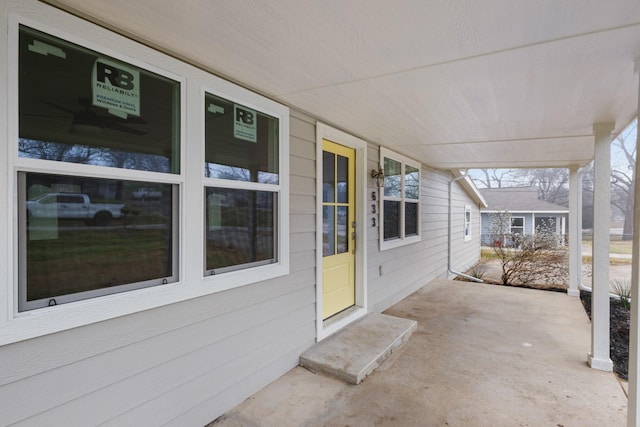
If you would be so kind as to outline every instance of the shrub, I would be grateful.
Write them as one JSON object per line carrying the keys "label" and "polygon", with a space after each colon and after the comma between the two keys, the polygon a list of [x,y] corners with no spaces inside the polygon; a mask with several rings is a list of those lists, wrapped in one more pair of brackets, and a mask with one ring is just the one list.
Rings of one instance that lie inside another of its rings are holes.
{"label": "shrub", "polygon": [[466,273],[470,276],[481,280],[482,280],[486,273],[486,264],[480,262],[476,264]]}
{"label": "shrub", "polygon": [[631,293],[631,284],[630,280],[621,279],[617,279],[612,281],[611,286],[614,294],[619,296],[622,304],[625,309],[630,309]]}
{"label": "shrub", "polygon": [[494,245],[493,249],[502,266],[501,282],[505,285],[527,285],[543,275],[549,271],[555,271],[559,265],[566,263],[566,249],[561,245],[558,236],[546,226],[537,227],[535,234],[511,233],[511,215],[507,212],[503,212],[492,215],[492,226],[491,233],[493,242],[500,242],[500,244]]}

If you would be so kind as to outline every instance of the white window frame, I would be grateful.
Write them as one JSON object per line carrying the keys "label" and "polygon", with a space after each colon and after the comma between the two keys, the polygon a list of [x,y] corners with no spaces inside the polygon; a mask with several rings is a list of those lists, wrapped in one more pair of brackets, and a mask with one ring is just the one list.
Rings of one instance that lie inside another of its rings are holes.
{"label": "white window frame", "polygon": [[464,241],[467,242],[472,240],[472,205],[465,205],[464,210],[464,231],[463,229],[464,237]]}
{"label": "white window frame", "polygon": [[[236,269],[219,275],[204,275],[204,281],[217,291],[230,289],[242,285],[287,274],[289,273],[289,225],[288,221],[289,203],[288,197],[289,187],[289,109],[281,105],[246,90],[226,90],[231,88],[208,86],[201,86],[200,101],[203,124],[202,129],[204,142],[205,95],[209,93],[279,119],[279,142],[278,151],[279,157],[278,184],[270,184],[211,178],[204,177],[204,143],[200,164],[202,172],[202,197],[206,187],[211,187],[227,189],[237,189],[255,191],[267,191],[277,194],[276,212],[277,218],[276,222],[275,251],[276,263]],[[205,271],[205,262],[206,252],[203,234],[203,253],[201,271]],[[201,203],[204,209],[204,197]],[[201,225],[204,226],[204,217]]]}
{"label": "white window frame", "polygon": [[[421,213],[422,209],[421,202],[422,171],[420,162],[414,160],[385,148],[380,146],[379,168],[384,169],[384,159],[387,158],[395,161],[401,163],[401,197],[389,197],[384,195],[384,188],[380,188],[379,203],[380,216],[379,227],[379,246],[381,251],[406,245],[416,243],[421,241]],[[400,228],[400,237],[389,240],[384,240],[384,200],[400,202],[399,216]],[[406,198],[405,189],[405,169],[407,165],[414,167],[418,170],[418,199],[410,199]],[[405,236],[405,201],[416,202],[418,210],[416,220],[417,222],[417,235]]]}
{"label": "white window frame", "polygon": [[[513,228],[517,228],[518,229],[522,228],[522,235],[525,235],[526,229],[526,218],[523,216],[511,216],[509,223],[509,234],[513,234]],[[522,221],[522,226],[513,226],[512,223],[514,219],[521,219]]]}
{"label": "white window frame", "polygon": [[[2,2],[0,6],[0,44],[0,63],[4,64],[0,70],[0,99],[6,99],[7,103],[0,103],[0,119],[6,131],[0,134],[0,164],[8,172],[0,175],[0,243],[0,282],[0,346],[142,311],[289,274],[289,108],[148,47],[45,4],[30,2]],[[177,238],[178,282],[130,291],[21,312],[18,311],[19,251],[17,177],[19,171],[76,174],[89,177],[127,179],[173,184],[179,187]],[[18,109],[10,107],[18,104],[18,30],[20,23],[27,26],[180,82],[180,174],[169,174],[48,161],[18,157]],[[201,99],[204,88],[209,92],[264,112],[279,119],[279,166],[277,243],[278,263],[231,272],[213,277],[203,277],[204,176],[204,103]]]}

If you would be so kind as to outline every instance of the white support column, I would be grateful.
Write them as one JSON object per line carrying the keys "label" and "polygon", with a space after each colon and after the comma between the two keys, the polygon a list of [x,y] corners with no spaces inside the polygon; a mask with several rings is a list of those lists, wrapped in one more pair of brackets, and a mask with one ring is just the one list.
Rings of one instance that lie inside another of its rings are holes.
{"label": "white support column", "polygon": [[614,125],[609,123],[594,124],[593,128],[595,135],[594,178],[593,248],[592,264],[593,270],[591,321],[592,336],[591,351],[588,356],[588,363],[592,368],[612,372],[613,366],[610,356],[610,339],[609,326],[610,322],[609,277],[609,249],[610,239],[609,234],[610,212],[610,182],[611,168],[610,163],[611,135]]}
{"label": "white support column", "polygon": [[581,281],[581,261],[582,242],[581,229],[577,228],[582,226],[577,218],[582,215],[582,208],[579,196],[581,192],[581,181],[578,167],[574,166],[569,169],[570,173],[569,184],[569,288],[566,293],[570,296],[578,297],[580,295],[579,288]]}
{"label": "white support column", "polygon": [[[640,286],[640,259],[640,184],[637,179],[634,186],[634,208],[632,250],[631,292],[632,298],[630,322],[628,374],[628,406],[627,427],[634,427],[640,426],[640,414],[637,412],[640,407],[640,397],[638,391],[638,374],[640,370],[639,359],[640,345],[638,321],[640,320],[640,304],[637,304]],[[635,70],[636,74],[640,72],[640,56],[636,61],[635,66]],[[640,163],[636,161],[635,176],[638,177],[640,172]],[[640,147],[640,133],[638,133],[636,141],[636,153]],[[640,87],[639,85],[638,96],[638,110],[640,113]]]}
{"label": "white support column", "polygon": [[577,264],[578,280],[579,288],[582,283],[583,285],[582,276],[582,251],[583,229],[583,186],[583,170],[579,168],[578,173],[578,195],[577,210],[578,214],[576,224],[578,236],[578,242],[580,242],[580,246],[578,260]]}

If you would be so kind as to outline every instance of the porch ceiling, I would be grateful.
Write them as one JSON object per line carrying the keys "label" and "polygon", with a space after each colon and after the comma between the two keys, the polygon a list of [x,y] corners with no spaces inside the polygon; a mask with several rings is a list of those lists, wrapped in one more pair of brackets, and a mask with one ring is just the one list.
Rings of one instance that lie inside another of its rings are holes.
{"label": "porch ceiling", "polygon": [[334,126],[440,168],[529,167],[556,167],[587,164],[593,157],[593,123],[614,121],[616,134],[636,115],[638,78],[634,73],[634,61],[640,54],[640,3],[636,0],[549,0],[527,1],[499,0],[467,1],[378,0],[330,1],[305,0],[189,1],[162,0],[48,0],[52,4],[82,16],[309,113]]}

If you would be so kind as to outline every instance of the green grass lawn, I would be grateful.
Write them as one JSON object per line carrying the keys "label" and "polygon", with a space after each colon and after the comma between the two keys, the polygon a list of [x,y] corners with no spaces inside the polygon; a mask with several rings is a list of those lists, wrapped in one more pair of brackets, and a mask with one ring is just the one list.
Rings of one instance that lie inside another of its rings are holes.
{"label": "green grass lawn", "polygon": [[611,253],[620,254],[631,254],[632,252],[632,241],[612,241],[610,245],[610,251]]}

